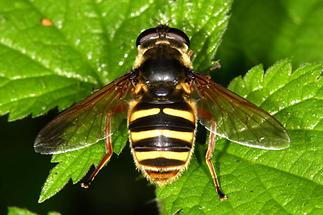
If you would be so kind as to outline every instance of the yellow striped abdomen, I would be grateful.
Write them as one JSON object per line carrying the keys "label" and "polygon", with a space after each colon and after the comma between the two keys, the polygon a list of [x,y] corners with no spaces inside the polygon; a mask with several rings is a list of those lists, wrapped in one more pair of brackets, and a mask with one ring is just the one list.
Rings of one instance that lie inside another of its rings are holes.
{"label": "yellow striped abdomen", "polygon": [[132,152],[136,165],[150,181],[159,185],[166,184],[174,180],[179,176],[181,172],[185,170],[189,162],[194,146],[196,122],[195,106],[190,104],[183,99],[178,101],[164,103],[160,102],[155,102],[143,101],[131,103],[128,117],[129,137],[131,144]]}

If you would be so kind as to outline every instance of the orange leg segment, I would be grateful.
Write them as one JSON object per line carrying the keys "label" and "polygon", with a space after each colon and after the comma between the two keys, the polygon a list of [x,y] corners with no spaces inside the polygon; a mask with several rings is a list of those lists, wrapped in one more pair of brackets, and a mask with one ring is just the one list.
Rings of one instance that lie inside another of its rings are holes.
{"label": "orange leg segment", "polygon": [[228,198],[221,190],[214,167],[212,162],[212,158],[215,146],[216,135],[216,122],[214,121],[212,121],[211,126],[211,130],[209,139],[209,143],[206,155],[205,157],[206,161],[207,164],[212,177],[213,183],[221,201],[225,200]]}
{"label": "orange leg segment", "polygon": [[87,182],[81,183],[81,187],[86,188],[88,188],[89,187],[91,183],[99,172],[110,159],[112,157],[113,151],[111,137],[111,121],[112,113],[110,112],[107,113],[106,122],[106,126],[105,130],[106,136],[106,140],[105,144],[106,148],[106,153],[105,155],[99,164],[86,181]]}

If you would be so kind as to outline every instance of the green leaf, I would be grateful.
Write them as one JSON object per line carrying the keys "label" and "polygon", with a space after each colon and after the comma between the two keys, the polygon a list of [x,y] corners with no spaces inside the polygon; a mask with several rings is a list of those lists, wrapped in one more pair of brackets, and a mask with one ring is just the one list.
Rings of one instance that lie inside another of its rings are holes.
{"label": "green leaf", "polygon": [[[0,66],[0,91],[3,95],[0,100],[0,114],[9,113],[11,120],[23,117],[31,113],[35,116],[42,114],[55,106],[62,109],[88,95],[91,87],[98,87],[116,78],[131,69],[136,54],[135,39],[142,30],[156,26],[156,18],[164,23],[169,22],[170,26],[179,28],[185,31],[191,39],[191,48],[195,52],[194,65],[197,70],[205,70],[212,65],[213,57],[228,23],[228,13],[231,6],[231,0],[196,1],[170,1],[160,0],[148,2],[143,0],[133,1],[99,1],[85,0],[81,2],[74,0],[59,4],[55,1],[15,1],[15,4],[10,4],[0,0],[0,16],[6,26],[1,29],[6,33],[0,36],[0,43],[4,45],[9,54],[3,55],[5,64]],[[52,162],[58,163],[51,171],[42,189],[39,202],[42,202],[54,195],[66,185],[71,177],[74,184],[81,180],[93,164],[97,165],[104,155],[105,151],[103,143],[72,152],[53,156]],[[113,144],[114,152],[118,154],[122,151],[127,139],[127,130],[120,128],[114,136]],[[51,20],[53,26],[43,26],[40,21],[45,18]],[[17,65],[11,63],[13,58],[24,60]],[[28,19],[17,18],[22,11]],[[11,90],[13,85],[19,86],[21,90]],[[24,86],[17,81],[24,81]],[[25,79],[20,78],[24,74]],[[66,86],[71,86],[67,90]],[[203,13],[199,12],[203,9]]]}
{"label": "green leaf", "polygon": [[291,61],[285,60],[277,63],[264,73],[262,66],[255,67],[248,72],[244,78],[238,77],[229,85],[230,89],[244,97],[273,114],[288,130],[291,140],[291,145],[287,150],[273,151],[249,148],[223,140],[218,141],[213,160],[223,191],[229,196],[228,200],[220,202],[213,186],[210,174],[203,158],[206,151],[206,146],[197,144],[195,154],[188,169],[178,181],[165,187],[157,189],[157,197],[161,202],[165,214],[173,214],[180,210],[182,214],[300,214],[323,214],[323,146],[322,142],[323,136],[323,80],[322,76],[323,66],[319,64],[306,64],[292,72]]}
{"label": "green leaf", "polygon": [[285,58],[292,58],[294,65],[300,65],[305,62],[323,62],[323,54],[322,50],[323,44],[323,24],[323,2],[320,0],[308,0],[310,1],[298,0],[270,1],[264,0],[257,1],[250,0],[235,1],[232,7],[232,16],[230,19],[230,23],[222,44],[217,55],[217,59],[221,59],[221,63],[224,69],[227,73],[231,73],[247,69],[256,64],[263,64],[267,66],[271,65],[278,60]]}
{"label": "green leaf", "polygon": [[29,211],[29,210],[21,208],[15,207],[9,207],[8,210],[8,215],[36,215],[38,214]]}
{"label": "green leaf", "polygon": [[[15,207],[9,207],[8,210],[8,215],[36,215],[38,214],[29,211],[29,210],[21,208]],[[52,212],[48,212],[48,215],[60,215],[60,213],[58,212],[50,211]]]}
{"label": "green leaf", "polygon": [[[51,171],[42,189],[38,202],[40,203],[51,197],[61,190],[68,182],[71,178],[74,185],[75,184],[78,183],[86,174],[93,164],[97,166],[105,154],[104,141],[100,141],[100,142],[92,146],[67,153],[53,155],[51,162],[58,163]],[[113,135],[112,139],[114,152],[119,155],[128,139],[128,135],[126,127],[126,123],[122,123],[116,130],[117,134]]]}
{"label": "green leaf", "polygon": [[42,189],[38,202],[40,203],[51,197],[61,190],[68,182],[71,178],[74,184],[80,181],[84,176],[93,164],[98,164],[101,158],[104,154],[104,149],[99,143],[86,148],[82,149],[68,153],[56,155],[53,155],[52,162],[58,163],[51,171]]}
{"label": "green leaf", "polygon": [[61,215],[61,213],[54,211],[50,211],[52,212],[48,212],[48,215]]}

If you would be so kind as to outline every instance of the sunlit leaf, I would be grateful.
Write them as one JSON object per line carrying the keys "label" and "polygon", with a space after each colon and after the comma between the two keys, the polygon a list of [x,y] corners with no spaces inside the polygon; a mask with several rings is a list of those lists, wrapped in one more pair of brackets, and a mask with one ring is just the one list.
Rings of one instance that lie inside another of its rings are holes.
{"label": "sunlit leaf", "polygon": [[288,130],[292,142],[288,149],[279,151],[270,151],[245,147],[223,140],[218,142],[213,161],[215,165],[223,191],[229,196],[228,200],[221,202],[215,192],[210,174],[203,158],[206,151],[206,145],[197,146],[194,157],[188,169],[179,180],[172,184],[157,190],[157,196],[164,208],[165,214],[172,214],[180,210],[182,214],[311,214],[318,214],[323,213],[323,146],[322,142],[323,136],[323,81],[322,76],[323,66],[319,64],[306,64],[292,71],[291,63],[287,60],[276,63],[264,73],[261,66],[255,67],[248,72],[244,78],[237,78],[230,84],[229,88],[273,114]]}

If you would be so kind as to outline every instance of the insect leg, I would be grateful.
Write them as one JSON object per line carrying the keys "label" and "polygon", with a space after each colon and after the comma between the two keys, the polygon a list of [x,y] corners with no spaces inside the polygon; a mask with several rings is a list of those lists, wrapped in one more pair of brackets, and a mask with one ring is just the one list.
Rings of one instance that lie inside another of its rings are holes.
{"label": "insect leg", "polygon": [[216,134],[215,136],[216,130],[216,123],[217,122],[213,121],[211,123],[211,130],[209,139],[209,143],[207,151],[205,158],[209,169],[213,180],[213,183],[221,201],[222,201],[228,198],[227,197],[221,190],[214,167],[212,162],[212,158],[215,146]]}
{"label": "insect leg", "polygon": [[107,113],[106,122],[106,126],[105,130],[106,134],[106,141],[105,145],[106,149],[106,153],[105,155],[99,164],[86,181],[86,182],[81,184],[81,187],[86,188],[88,188],[91,183],[99,172],[110,159],[113,153],[112,143],[111,138],[111,121],[112,113],[110,112]]}

